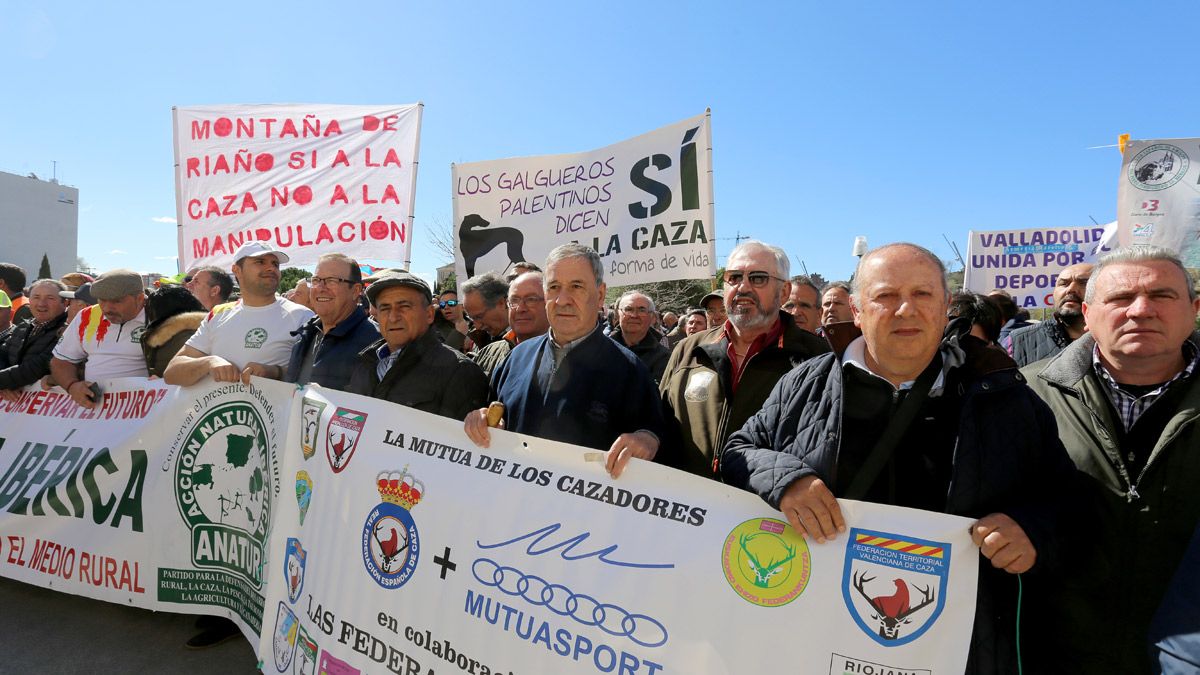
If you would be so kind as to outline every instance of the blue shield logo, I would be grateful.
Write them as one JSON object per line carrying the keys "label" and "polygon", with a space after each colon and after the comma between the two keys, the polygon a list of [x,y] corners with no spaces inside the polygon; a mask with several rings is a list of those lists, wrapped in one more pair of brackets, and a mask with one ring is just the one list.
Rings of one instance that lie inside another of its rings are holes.
{"label": "blue shield logo", "polygon": [[847,545],[842,586],[844,601],[849,612],[859,627],[876,642],[886,647],[900,646],[916,640],[934,624],[944,608],[951,550],[951,544],[925,540],[905,535],[852,528]]}
{"label": "blue shield logo", "polygon": [[303,587],[307,555],[307,551],[303,549],[300,541],[294,537],[287,540],[284,561],[284,572],[287,582],[288,598],[290,603],[294,604],[300,596]]}

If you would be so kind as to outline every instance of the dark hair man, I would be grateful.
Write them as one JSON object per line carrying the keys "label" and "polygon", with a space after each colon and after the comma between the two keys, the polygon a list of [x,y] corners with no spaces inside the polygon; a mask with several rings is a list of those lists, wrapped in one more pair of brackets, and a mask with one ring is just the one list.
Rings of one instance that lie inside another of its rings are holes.
{"label": "dark hair man", "polygon": [[432,327],[435,311],[429,286],[421,279],[406,272],[392,272],[374,281],[365,292],[378,316],[380,339],[359,352],[347,391],[385,400],[433,414],[458,419],[487,402],[488,380],[479,367],[463,354],[443,344]]}
{"label": "dark hair man", "polygon": [[[597,253],[587,246],[571,243],[556,247],[547,257],[544,288],[549,334],[521,342],[492,376],[493,397],[506,406],[501,427],[522,433],[607,451],[606,470],[617,478],[631,458],[654,460],[663,434],[662,413],[653,383],[643,363],[633,354],[602,334],[597,318],[604,301],[603,265]],[[489,446],[486,407],[467,414],[463,424],[469,437],[479,446]]]}
{"label": "dark hair man", "polygon": [[190,274],[184,285],[201,303],[207,311],[211,311],[215,306],[228,302],[233,290],[233,280],[229,273],[215,266],[205,266],[196,269]]}
{"label": "dark hair man", "polygon": [[685,323],[685,337],[690,336],[708,329],[707,314],[703,309],[696,308],[687,312]]}
{"label": "dark hair man", "polygon": [[360,265],[355,260],[339,253],[331,253],[320,256],[313,276],[308,279],[310,304],[316,315],[300,327],[298,339],[293,346],[283,381],[304,384],[314,382],[328,388],[346,390],[351,373],[361,351],[381,337],[358,302],[363,290]]}
{"label": "dark hair man", "polygon": [[716,478],[715,463],[730,434],[761,408],[778,379],[802,361],[829,350],[826,341],[798,327],[791,316],[781,311],[781,304],[789,297],[788,257],[780,248],[749,240],[733,249],[726,265],[723,303],[728,309],[728,321],[684,339],[673,351],[660,387],[671,443],[682,448],[681,466],[694,474]]}
{"label": "dark hair man", "polygon": [[1151,673],[1146,631],[1200,519],[1200,367],[1200,333],[1195,332],[1195,319],[1200,307],[1192,280],[1176,255],[1162,248],[1141,247],[1109,253],[1091,269],[1081,308],[1089,331],[1053,357],[1023,369],[1035,391],[1047,402],[1057,419],[1061,439],[1081,473],[1072,501],[1077,506],[1076,526],[1058,530],[1064,553],[1052,575],[1031,599],[1044,598],[1030,612],[1045,623],[1031,628],[1046,635],[1048,650],[1034,657],[1051,672]]}
{"label": "dark hair man", "polygon": [[1080,263],[1064,268],[1058,275],[1053,293],[1054,307],[1052,318],[1027,327],[1010,332],[1008,350],[1015,361],[1022,367],[1056,354],[1083,335],[1087,328],[1082,308],[1086,286],[1093,270],[1093,264]]}
{"label": "dark hair man", "polygon": [[250,376],[283,379],[298,329],[313,316],[312,310],[277,295],[280,278],[280,265],[290,260],[286,254],[259,241],[245,242],[237,249],[232,269],[241,291],[241,300],[215,306],[183,348],[171,361],[163,375],[166,383],[190,386],[211,374],[215,382],[249,382]]}
{"label": "dark hair man", "polygon": [[853,320],[862,333],[841,352],[812,358],[783,377],[760,410],[730,440],[721,458],[721,474],[728,482],[759,494],[769,505],[780,510],[795,531],[822,544],[846,531],[847,524],[834,496],[975,517],[970,534],[983,555],[970,663],[980,672],[1016,672],[1014,636],[1019,575],[1044,561],[1056,536],[1061,486],[1071,480],[1072,468],[1059,441],[1051,414],[1024,383],[1011,358],[968,335],[942,341],[949,297],[942,262],[928,250],[911,244],[890,244],[863,256],[854,277]]}
{"label": "dark hair man", "polygon": [[476,352],[475,361],[489,377],[508,356],[516,345],[525,340],[544,335],[549,328],[543,288],[543,273],[534,271],[521,274],[510,282],[506,304],[508,309],[510,329],[504,339],[495,341],[483,347]]}
{"label": "dark hair man", "polygon": [[829,283],[823,288],[821,299],[821,325],[824,326],[835,323],[849,322],[853,320],[850,304],[851,286],[845,282],[835,281]]}
{"label": "dark hair man", "polygon": [[31,310],[26,307],[28,300],[23,293],[27,278],[25,271],[20,267],[11,263],[0,263],[0,291],[6,294],[10,300],[12,313],[10,319],[11,323],[16,324],[31,317]]}
{"label": "dark hair man", "polygon": [[820,293],[810,277],[803,275],[792,278],[790,293],[782,308],[786,313],[792,315],[797,327],[815,333],[820,325]]}

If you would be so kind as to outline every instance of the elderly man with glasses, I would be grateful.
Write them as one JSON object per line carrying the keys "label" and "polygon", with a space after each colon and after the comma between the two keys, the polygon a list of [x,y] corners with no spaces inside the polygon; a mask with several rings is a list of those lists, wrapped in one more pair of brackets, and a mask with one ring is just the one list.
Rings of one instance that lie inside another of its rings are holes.
{"label": "elderly man with glasses", "polygon": [[716,478],[714,466],[729,435],[760,409],[777,381],[799,363],[830,350],[826,341],[798,327],[792,317],[780,310],[791,291],[788,256],[780,248],[751,240],[736,247],[728,258],[722,302],[727,310],[727,320],[686,338],[675,347],[660,385],[671,441],[683,449],[683,468],[699,475]]}
{"label": "elderly man with glasses", "polygon": [[332,389],[346,390],[358,353],[381,337],[379,332],[371,322],[359,302],[363,289],[361,270],[356,260],[339,253],[331,253],[320,256],[314,276],[308,279],[310,304],[316,315],[300,327],[298,340],[293,346],[283,381],[300,384],[315,383]]}
{"label": "elderly man with glasses", "polygon": [[543,290],[543,276],[541,272],[528,272],[518,276],[510,282],[506,304],[510,328],[503,339],[490,343],[476,352],[475,360],[488,376],[505,361],[514,347],[523,341],[545,334],[549,327]]}
{"label": "elderly man with glasses", "polygon": [[661,380],[671,353],[661,342],[661,337],[653,328],[656,315],[656,309],[652,299],[647,295],[634,289],[622,295],[617,304],[618,310],[618,330],[609,335],[613,340],[630,350],[645,364],[656,386]]}

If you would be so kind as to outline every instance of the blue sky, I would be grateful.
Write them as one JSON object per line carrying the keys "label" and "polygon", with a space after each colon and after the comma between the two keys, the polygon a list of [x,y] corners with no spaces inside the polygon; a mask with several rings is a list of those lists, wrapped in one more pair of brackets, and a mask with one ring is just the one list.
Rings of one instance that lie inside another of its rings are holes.
{"label": "blue sky", "polygon": [[669,3],[253,3],[49,3],[0,1],[0,53],[6,77],[0,109],[0,170],[48,177],[56,159],[60,181],[80,188],[79,251],[95,267],[174,271],[175,225],[153,220],[175,215],[171,123],[172,105],[291,102],[350,103],[424,103],[412,268],[425,275],[444,262],[424,237],[425,227],[451,221],[450,163],[588,150],[712,109],[718,263],[723,261],[738,233],[781,245],[810,270],[832,279],[850,276],[854,235],[865,235],[872,246],[902,239],[924,244],[948,260],[954,255],[942,235],[964,248],[968,230],[1083,225],[1114,220],[1120,155],[1111,145],[1122,131],[1139,138],[1196,137],[1197,72],[1187,30],[1200,16],[1196,3],[1156,4],[1153,11],[1102,3]]}

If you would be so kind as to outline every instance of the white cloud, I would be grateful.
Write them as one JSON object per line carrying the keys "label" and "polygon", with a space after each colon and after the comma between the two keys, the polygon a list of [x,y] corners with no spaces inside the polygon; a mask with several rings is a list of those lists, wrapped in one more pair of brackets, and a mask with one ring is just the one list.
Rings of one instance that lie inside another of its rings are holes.
{"label": "white cloud", "polygon": [[109,252],[109,255],[123,255],[127,254],[127,252],[123,250],[119,249],[114,249]]}
{"label": "white cloud", "polygon": [[168,216],[163,216],[159,217],[154,217],[150,219],[154,222],[161,223],[169,223],[173,224],[177,223],[176,218]]}

